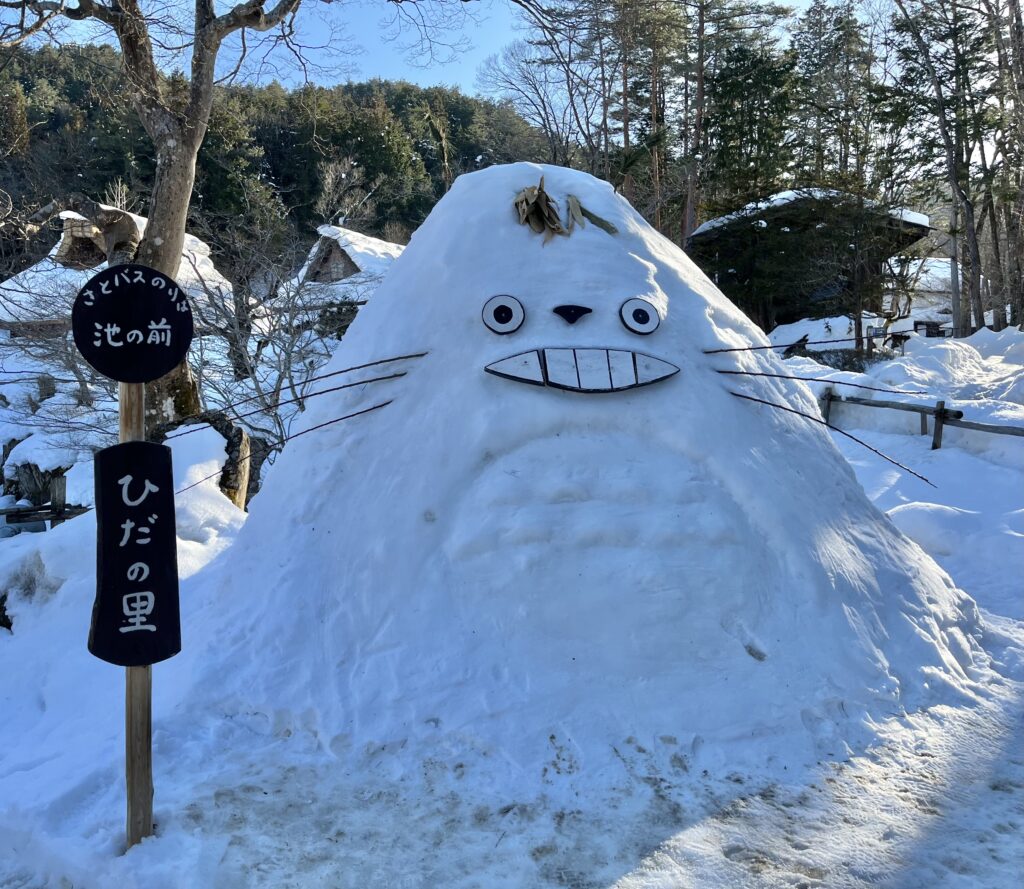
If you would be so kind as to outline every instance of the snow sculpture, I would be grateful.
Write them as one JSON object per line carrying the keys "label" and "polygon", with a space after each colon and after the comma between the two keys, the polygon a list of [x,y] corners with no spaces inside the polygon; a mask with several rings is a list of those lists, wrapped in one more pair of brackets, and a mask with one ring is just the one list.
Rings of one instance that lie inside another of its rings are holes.
{"label": "snow sculpture", "polygon": [[[577,171],[518,164],[461,176],[414,237],[344,341],[329,371],[424,351],[426,356],[355,372],[343,380],[405,374],[310,400],[307,429],[389,401],[386,407],[314,431],[293,441],[277,463],[230,558],[208,627],[211,673],[201,693],[215,695],[221,673],[247,663],[245,710],[262,709],[331,740],[333,749],[390,751],[484,763],[546,781],[622,771],[617,752],[630,740],[647,751],[653,772],[685,764],[839,756],[874,738],[877,721],[929,703],[968,699],[988,676],[976,607],[933,562],[874,509],[821,426],[733,397],[731,389],[815,413],[813,397],[802,384],[778,379],[725,377],[716,370],[785,370],[767,351],[708,355],[704,350],[768,342],[675,246],[656,233],[610,186]],[[512,202],[541,175],[563,221],[570,198],[602,221],[547,239],[519,221]]]}

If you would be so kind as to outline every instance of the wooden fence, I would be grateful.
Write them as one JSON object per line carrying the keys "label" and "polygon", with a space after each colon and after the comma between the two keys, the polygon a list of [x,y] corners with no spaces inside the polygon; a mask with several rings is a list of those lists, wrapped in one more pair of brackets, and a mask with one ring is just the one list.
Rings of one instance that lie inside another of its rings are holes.
{"label": "wooden fence", "polygon": [[51,529],[69,519],[88,512],[90,508],[82,506],[68,506],[66,502],[66,478],[61,476],[52,479],[50,486],[50,502],[41,506],[23,506],[0,509],[0,515],[4,516],[8,525],[25,524],[49,520]]}
{"label": "wooden fence", "polygon": [[930,406],[883,400],[875,400],[854,396],[837,395],[830,387],[824,393],[822,411],[824,420],[831,425],[830,418],[832,403],[841,402],[871,407],[911,412],[920,414],[922,436],[928,434],[927,417],[934,417],[932,449],[940,449],[944,425],[988,433],[1019,436],[1024,438],[1024,427],[980,423],[963,419],[963,411],[945,408],[945,400],[938,400],[934,406]]}

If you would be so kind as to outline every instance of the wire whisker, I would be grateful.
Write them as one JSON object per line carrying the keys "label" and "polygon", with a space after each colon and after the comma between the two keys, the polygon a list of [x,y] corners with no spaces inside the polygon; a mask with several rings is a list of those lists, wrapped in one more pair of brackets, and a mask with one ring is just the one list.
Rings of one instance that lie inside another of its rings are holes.
{"label": "wire whisker", "polygon": [[[327,373],[310,377],[302,381],[303,386],[347,373],[397,361],[423,357],[430,353],[426,352],[407,354],[374,361],[341,369]],[[257,394],[219,407],[218,410],[227,411],[260,399],[263,395]]]}
{"label": "wire whisker", "polygon": [[[261,413],[272,412],[280,406],[298,402],[321,395],[327,394],[371,383],[396,379],[406,376],[407,372],[398,373],[356,381],[327,389],[309,393],[305,395],[281,401],[272,407],[260,408],[241,414],[236,414],[236,419],[241,420]],[[198,424],[166,436],[165,440],[177,439],[205,428],[206,424]]]}
{"label": "wire whisker", "polygon": [[817,423],[850,439],[866,448],[902,470],[920,479],[932,487],[937,488],[931,481],[913,470],[890,457],[853,435],[828,423],[822,419],[784,405],[779,404],[736,392],[730,391],[735,397],[754,402],[795,414],[811,421]]}
{"label": "wire whisker", "polygon": [[838,380],[816,377],[736,370],[716,370],[717,373],[728,375],[736,375],[766,377],[809,382],[818,382],[845,386],[883,393],[919,396],[928,396],[927,392],[899,390],[875,387]]}
{"label": "wire whisker", "polygon": [[[282,440],[282,444],[304,435],[324,428],[333,424],[383,408],[392,403],[392,399],[372,406],[316,425],[287,436]],[[175,497],[203,483],[219,476],[223,473],[223,467],[217,471],[174,492]],[[238,461],[240,463],[250,460],[252,456],[251,454]]]}

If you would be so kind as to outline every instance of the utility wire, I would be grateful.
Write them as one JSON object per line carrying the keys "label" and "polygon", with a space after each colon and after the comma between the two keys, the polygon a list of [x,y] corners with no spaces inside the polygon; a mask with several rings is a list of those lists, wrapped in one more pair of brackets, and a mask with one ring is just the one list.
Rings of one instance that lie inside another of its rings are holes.
{"label": "utility wire", "polygon": [[838,380],[805,376],[796,376],[763,372],[732,370],[716,370],[719,374],[752,376],[825,383],[836,385],[841,385],[883,393],[920,396],[928,396],[927,392],[899,390],[875,387]]}
{"label": "utility wire", "polygon": [[[757,346],[703,350],[705,354],[712,354],[766,350],[771,349],[784,349],[796,346],[850,342],[857,341],[856,337],[811,341],[802,339],[792,343],[764,346]],[[885,334],[886,338],[896,335],[903,335],[912,333],[915,331],[906,330],[902,331],[891,331]],[[882,337],[881,333],[872,339]],[[869,338],[865,335],[863,339]]]}
{"label": "utility wire", "polygon": [[906,466],[893,459],[860,439],[834,426],[819,418],[787,406],[778,404],[736,392],[730,391],[731,394],[739,398],[758,403],[792,413],[824,426],[829,429],[839,433],[861,445],[899,468],[923,481],[933,487],[938,487],[923,476]]}
{"label": "utility wire", "polygon": [[[257,414],[275,411],[277,407],[305,400],[313,397],[343,390],[375,382],[392,380],[407,376],[406,371],[393,374],[361,380],[322,390],[279,402],[273,407],[258,408],[252,411],[236,415],[236,419],[243,419]],[[182,437],[206,428],[206,424],[195,424],[165,437],[165,441]]]}
{"label": "utility wire", "polygon": [[[281,443],[288,442],[311,432],[319,430],[336,423],[380,409],[392,403],[392,399],[364,409],[321,423],[285,437]],[[174,492],[176,496],[222,474],[223,468],[209,475]],[[252,457],[250,456],[239,462],[244,462]]]}
{"label": "utility wire", "polygon": [[[310,377],[302,381],[301,385],[305,385],[337,376],[346,373],[397,361],[415,358],[424,357],[429,352],[419,352],[382,359]],[[218,408],[223,411],[228,411],[259,399],[264,396],[257,394],[232,403],[229,403]],[[275,408],[268,408],[265,410],[272,410]]]}

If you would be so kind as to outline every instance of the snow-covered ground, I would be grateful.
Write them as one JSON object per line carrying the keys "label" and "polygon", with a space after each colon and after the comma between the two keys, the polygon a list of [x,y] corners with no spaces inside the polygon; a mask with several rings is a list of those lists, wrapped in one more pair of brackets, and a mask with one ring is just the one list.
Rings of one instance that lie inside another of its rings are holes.
{"label": "snow-covered ground", "polygon": [[[492,656],[487,646],[517,629],[497,572],[480,595],[507,623],[472,643],[465,612],[465,675],[443,659],[439,616],[408,587],[404,606],[377,617],[377,598],[326,585],[382,563],[394,573],[416,568],[417,551],[388,552],[386,542],[412,521],[427,544],[464,510],[464,527],[443,543],[472,566],[491,554],[480,545],[488,533],[504,540],[509,573],[549,560],[586,544],[611,568],[635,551],[704,553],[714,572],[686,562],[701,600],[687,609],[695,621],[750,576],[767,535],[791,545],[795,529],[760,524],[741,535],[703,510],[721,492],[699,467],[722,455],[698,449],[682,488],[700,495],[678,503],[672,480],[638,493],[623,483],[662,465],[665,443],[650,433],[640,450],[611,423],[555,425],[566,436],[599,430],[570,447],[545,439],[563,481],[548,494],[534,490],[518,464],[543,472],[546,454],[528,444],[476,454],[473,437],[505,422],[544,426],[605,396],[550,393],[443,363],[444,331],[410,320],[408,330],[425,335],[434,364],[403,363],[409,379],[345,396],[377,404],[421,376],[416,395],[429,418],[460,388],[449,425],[486,415],[454,444],[442,423],[407,430],[418,404],[408,398],[359,425],[297,440],[272,469],[247,524],[210,481],[180,496],[177,515],[183,579],[183,655],[154,668],[156,836],[123,854],[122,675],[86,655],[94,533],[90,514],[47,533],[0,541],[0,577],[14,627],[0,639],[0,882],[4,889],[343,887],[530,889],[798,887],[1010,889],[1024,866],[1024,758],[1020,717],[1024,683],[1024,439],[947,429],[939,452],[919,432],[916,416],[834,403],[832,422],[930,479],[931,487],[838,434],[831,435],[870,499],[897,527],[878,519],[817,425],[728,397],[716,385],[783,399],[810,411],[826,383],[764,385],[712,372],[737,368],[830,378],[841,395],[843,382],[928,393],[873,396],[929,403],[941,399],[979,421],[1024,425],[1024,334],[980,332],[968,341],[910,340],[904,357],[872,366],[868,374],[840,373],[803,359],[704,357],[700,348],[741,344],[755,333],[695,281],[698,294],[664,322],[672,339],[647,337],[644,348],[684,363],[683,384],[703,387],[692,400],[705,442],[748,455],[737,471],[750,514],[725,513],[730,521],[753,521],[759,509],[795,525],[827,511],[815,498],[862,519],[864,526],[815,524],[838,579],[816,607],[887,623],[860,627],[863,637],[901,636],[885,665],[923,705],[904,712],[876,705],[886,689],[867,688],[862,711],[845,711],[866,671],[839,625],[812,619],[803,634],[761,638],[756,627],[794,624],[816,582],[795,548],[785,551],[804,587],[760,578],[783,602],[758,601],[728,625],[705,622],[678,636],[672,610],[644,625],[648,637],[626,638],[638,617],[623,607],[610,630],[579,613],[585,632],[608,632],[633,659],[567,632],[560,647],[641,671],[645,648],[679,662],[720,657],[745,682],[719,692],[722,677],[693,664],[694,683],[660,700],[639,682],[603,689],[582,671],[577,692],[519,664],[509,674],[469,672]],[[617,531],[581,525],[571,541],[543,538],[539,562],[530,563],[532,539],[516,540],[480,492],[409,515],[386,506],[434,495],[420,474],[398,486],[388,435],[433,455],[438,476],[471,467],[490,495],[534,535],[550,518],[614,506],[625,519]],[[707,711],[713,734],[640,731],[620,738],[605,759],[581,737],[545,736],[542,777],[524,780],[535,759],[527,693],[536,708],[562,711],[566,723],[605,700],[621,709],[599,715],[601,725],[654,725],[671,711]],[[574,177],[574,194],[647,252],[638,279],[670,287],[661,265],[677,262],[607,195]],[[492,236],[523,251],[592,250],[592,263],[574,266],[606,283],[617,242],[593,227],[542,246],[527,228]],[[375,297],[335,361],[353,363],[362,348],[398,351],[402,333],[373,325],[389,316]],[[222,445],[211,431],[175,441],[180,487],[215,470]],[[864,608],[842,578],[870,579],[878,566],[843,562],[858,546],[888,560],[876,600]],[[522,749],[492,744],[470,724],[446,720],[489,707],[508,738],[522,725]],[[416,649],[423,676],[396,676],[395,626],[423,627]],[[754,671],[764,660],[797,690],[764,701]],[[657,406],[678,411],[678,400],[647,403],[643,390],[622,399],[657,433]],[[446,716],[389,736],[372,732],[436,704]],[[920,544],[983,609],[979,617],[896,527]],[[631,335],[618,328],[616,300],[605,327],[593,327],[610,350]],[[475,302],[471,320],[455,331],[467,350],[485,334]],[[545,336],[565,335],[561,322],[538,310],[530,317]],[[355,628],[360,657],[349,663],[334,641]],[[772,459],[774,443],[760,434],[777,436],[797,456],[789,466]],[[595,307],[594,326],[608,308],[597,295],[558,281]],[[434,694],[430,700],[403,700],[400,679]],[[315,408],[307,424],[341,414],[339,402]],[[364,479],[377,498],[336,496]],[[665,538],[677,509],[685,510],[686,532]],[[449,288],[476,300],[509,289]],[[659,581],[659,566],[636,561],[628,569]],[[906,585],[921,580],[922,609],[914,612]],[[534,273],[510,248],[508,263],[518,277]],[[856,725],[869,740],[866,746],[835,732]],[[508,206],[523,180],[501,181]],[[392,298],[410,283],[400,276],[381,299]],[[547,167],[549,189],[568,187]],[[618,465],[588,460],[619,453]],[[502,399],[488,405],[474,387]],[[772,473],[801,488],[783,490]],[[912,660],[936,650],[938,662]]]}
{"label": "snow-covered ground", "polygon": [[[273,714],[238,712],[219,724],[196,724],[186,718],[187,702],[158,717],[155,741],[157,837],[121,856],[123,788],[117,739],[121,710],[119,670],[84,657],[67,664],[66,645],[85,650],[90,576],[67,569],[89,559],[94,528],[89,514],[49,533],[0,542],[16,633],[0,640],[4,750],[0,758],[0,886],[9,889],[136,887],[353,887],[615,887],[619,889],[699,887],[890,887],[894,889],[1011,889],[1024,866],[1024,757],[1020,685],[1008,682],[994,701],[965,711],[945,706],[880,727],[884,742],[859,756],[795,772],[753,773],[705,760],[699,747],[638,739],[620,751],[624,769],[643,779],[653,755],[675,747],[676,779],[597,805],[586,799],[552,805],[539,798],[495,797],[440,761],[382,791],[383,752],[366,750],[359,772],[337,769],[345,738],[319,739],[314,729],[274,723]],[[834,405],[834,422],[932,480],[934,489],[839,435],[833,436],[873,501],[942,565],[984,607],[992,647],[1008,672],[1021,674],[1024,645],[1024,459],[979,446],[973,452],[946,437],[942,450],[930,451],[930,437],[878,428],[888,412]],[[178,521],[183,582],[229,547],[244,519],[209,482],[179,497]],[[220,446],[211,432],[177,441],[175,463],[194,467],[180,485],[213,472]],[[1003,334],[1003,353],[986,348],[976,358],[994,381],[1024,376],[1024,368],[1002,356],[1024,351],[1024,334]],[[964,387],[933,371],[927,382],[930,395],[953,400]],[[936,342],[899,365],[924,370]],[[865,384],[882,386],[897,368],[880,364]],[[49,708],[74,721],[44,725]],[[156,696],[162,697],[166,667],[156,667]],[[787,361],[789,372],[807,374],[805,359]],[[58,690],[66,684],[83,700],[69,703]],[[85,667],[88,676],[69,684],[66,673]],[[1024,441],[1005,441],[1024,452]]]}

